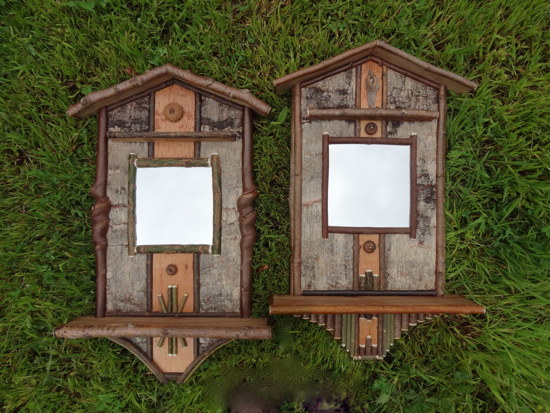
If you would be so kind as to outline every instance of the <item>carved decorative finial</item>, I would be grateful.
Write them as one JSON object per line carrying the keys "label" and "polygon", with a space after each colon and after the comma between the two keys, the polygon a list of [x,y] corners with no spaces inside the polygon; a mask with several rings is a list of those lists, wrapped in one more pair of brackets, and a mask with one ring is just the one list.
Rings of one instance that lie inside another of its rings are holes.
{"label": "carved decorative finial", "polygon": [[369,108],[374,108],[375,103],[376,99],[377,93],[380,87],[378,78],[374,73],[372,69],[369,69],[366,81],[367,99],[367,103]]}
{"label": "carved decorative finial", "polygon": [[164,115],[167,120],[171,122],[177,122],[182,118],[183,114],[183,107],[177,103],[173,102],[165,106],[164,111]]}

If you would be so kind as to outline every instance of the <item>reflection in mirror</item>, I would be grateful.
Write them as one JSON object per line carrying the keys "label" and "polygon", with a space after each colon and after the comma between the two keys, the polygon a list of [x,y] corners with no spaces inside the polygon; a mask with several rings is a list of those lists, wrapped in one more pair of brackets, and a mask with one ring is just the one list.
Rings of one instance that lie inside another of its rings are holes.
{"label": "reflection in mirror", "polygon": [[154,167],[142,168],[138,167],[136,173],[136,225],[137,245],[211,245],[213,238],[213,201],[212,168],[208,167]]}
{"label": "reflection in mirror", "polygon": [[410,205],[410,146],[405,145],[353,144],[330,144],[329,149],[328,210],[328,226],[349,227],[404,228],[409,227]]}

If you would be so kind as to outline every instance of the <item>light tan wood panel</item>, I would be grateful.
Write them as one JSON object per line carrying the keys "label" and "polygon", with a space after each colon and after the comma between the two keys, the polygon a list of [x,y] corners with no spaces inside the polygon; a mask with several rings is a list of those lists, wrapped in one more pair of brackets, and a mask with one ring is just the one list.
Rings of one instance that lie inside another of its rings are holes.
{"label": "light tan wood panel", "polygon": [[[365,234],[360,234],[359,237],[360,250],[359,257],[359,266],[358,268],[359,274],[365,274],[366,270],[371,270],[375,274],[379,274],[380,268],[380,262],[379,234],[373,234],[369,235]],[[376,245],[376,250],[372,253],[368,253],[364,250],[363,246],[366,241],[373,241]]]}
{"label": "light tan wood panel", "polygon": [[[194,289],[193,286],[193,254],[153,254],[153,278],[152,283],[153,303],[153,311],[162,311],[157,295],[162,293],[165,303],[167,303],[167,294],[169,285],[177,285],[178,301],[178,306],[185,293],[189,295],[182,312],[193,312]],[[171,276],[166,273],[166,267],[171,264],[176,265],[178,269],[177,273]]]}
{"label": "light tan wood panel", "polygon": [[[178,85],[173,85],[155,93],[155,132],[191,132],[195,130],[195,93]],[[155,142],[155,158],[190,158],[194,157],[194,142]],[[176,103],[182,106],[183,110],[183,116],[178,122],[169,122],[164,115],[164,108],[170,103]]]}
{"label": "light tan wood panel", "polygon": [[182,349],[178,339],[176,340],[177,350],[177,356],[168,356],[168,346],[169,338],[165,338],[162,347],[156,346],[161,338],[153,338],[153,359],[159,368],[164,372],[180,373],[184,372],[194,359],[194,342],[193,338],[186,338],[187,348]]}
{"label": "light tan wood panel", "polygon": [[[376,76],[378,83],[378,89],[374,106],[370,109],[377,108],[382,108],[383,79],[382,76],[382,66],[378,66],[378,64],[372,61],[370,61],[363,64],[361,68],[361,108],[369,108],[367,97],[367,85],[369,73],[372,69],[372,73]],[[362,120],[360,124],[361,137],[381,137],[382,135],[381,121],[376,121]],[[378,128],[376,133],[372,135],[368,135],[365,131],[365,126],[371,122],[376,124]]]}
{"label": "light tan wood panel", "polygon": [[373,317],[371,320],[360,318],[360,327],[359,338],[361,346],[365,346],[366,337],[370,336],[371,340],[371,346],[377,346],[378,319]]}

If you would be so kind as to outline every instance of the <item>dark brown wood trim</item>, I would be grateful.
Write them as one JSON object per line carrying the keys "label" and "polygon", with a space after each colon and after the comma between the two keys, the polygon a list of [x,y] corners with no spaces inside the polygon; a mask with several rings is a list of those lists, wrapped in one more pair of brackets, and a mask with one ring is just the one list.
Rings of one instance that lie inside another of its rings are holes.
{"label": "dark brown wood trim", "polygon": [[379,62],[384,65],[388,68],[409,77],[419,82],[435,89],[439,88],[440,83],[432,81],[422,76],[416,74],[408,70],[390,63],[380,58],[374,57],[372,60]]}
{"label": "dark brown wood trim", "polygon": [[[382,66],[382,107],[383,109],[387,109],[387,103],[388,91],[387,93],[388,85],[388,79],[387,72],[388,68],[385,64],[383,65]],[[383,138],[387,138],[387,120],[382,120],[381,123],[381,135]]]}
{"label": "dark brown wood trim", "polygon": [[443,297],[430,296],[309,296],[272,295],[269,300],[270,308],[270,314],[274,315],[287,314],[377,314],[431,313],[440,314],[446,313],[451,314],[485,314],[485,308],[478,304],[461,296],[447,295]]}
{"label": "dark brown wood trim", "polygon": [[[214,343],[207,348],[204,353],[195,356],[195,359],[183,373],[182,372],[177,381],[178,384],[183,384],[187,382],[187,381],[198,368],[208,357],[221,348],[235,340],[223,339],[225,340],[220,340]],[[195,346],[196,348],[199,346]]]}
{"label": "dark brown wood trim", "polygon": [[[361,108],[361,83],[362,69],[362,65],[356,66],[355,89],[355,108]],[[355,120],[355,136],[360,138],[361,134],[360,126],[361,124],[360,120]]]}
{"label": "dark brown wood trim", "polygon": [[297,296],[301,295],[302,288],[301,281],[301,255],[302,207],[302,146],[301,103],[301,86],[299,83],[292,88],[292,126],[294,133],[294,204],[292,207],[294,210],[293,240],[292,259],[292,286],[291,290],[293,295]]}
{"label": "dark brown wood trim", "polygon": [[200,340],[199,338],[192,338],[192,339],[194,343],[194,347],[193,351],[194,355],[194,359],[195,359],[199,356]]}
{"label": "dark brown wood trim", "polygon": [[148,312],[106,312],[106,317],[184,317],[206,317],[229,318],[236,318],[240,317],[240,312],[199,312],[173,313],[155,312],[152,311]]}
{"label": "dark brown wood trim", "polygon": [[169,254],[172,253],[182,253],[205,254],[211,254],[211,245],[170,245],[141,245],[136,247],[136,253],[144,254],[165,253]]}
{"label": "dark brown wood trim", "polygon": [[412,138],[401,138],[397,139],[393,138],[383,138],[361,137],[335,137],[326,135],[328,136],[328,144],[361,144],[394,145],[398,145],[409,146],[413,144]]}
{"label": "dark brown wood trim", "polygon": [[238,317],[233,318],[201,317],[114,317],[96,318],[92,316],[84,316],[73,320],[61,326],[54,328],[54,337],[71,339],[102,337],[191,337],[229,339],[271,339],[271,328],[267,319],[245,319]]}
{"label": "dark brown wood trim", "polygon": [[[202,101],[201,97],[202,97],[201,93],[195,92],[195,121],[194,132],[201,132],[202,112]],[[197,155],[195,152],[195,157],[200,157],[200,153]]]}
{"label": "dark brown wood trim", "polygon": [[203,89],[194,86],[190,84],[177,79],[175,78],[174,83],[182,87],[190,90],[200,94],[205,97],[210,98],[219,102],[220,103],[233,107],[237,109],[242,110],[242,105],[229,100],[211,93],[207,93],[207,91]]}
{"label": "dark brown wood trim", "polygon": [[378,357],[383,357],[383,344],[384,338],[383,333],[384,315],[379,313],[377,315],[378,328],[377,329],[377,353]]}
{"label": "dark brown wood trim", "polygon": [[152,349],[153,343],[153,339],[152,337],[148,337],[147,340],[147,354],[148,358],[152,360],[153,354],[153,347]]}
{"label": "dark brown wood trim", "polygon": [[382,296],[436,296],[436,290],[360,290],[356,291],[346,290],[303,290],[303,296],[339,296],[343,297]]}
{"label": "dark brown wood trim", "polygon": [[412,142],[410,150],[411,154],[410,165],[410,223],[410,238],[416,239],[417,221],[417,154],[417,134],[411,135]]}
{"label": "dark brown wood trim", "polygon": [[438,296],[444,296],[445,270],[445,176],[446,120],[447,103],[446,98],[447,93],[445,85],[440,86],[438,96],[438,108],[440,115],[438,122],[437,145],[436,178],[436,263],[435,286]]}
{"label": "dark brown wood trim", "polygon": [[307,119],[312,120],[363,120],[378,121],[382,120],[399,121],[410,121],[429,122],[437,119],[439,115],[439,111],[433,111],[417,109],[390,109],[376,108],[372,109],[368,108],[338,108],[324,109],[312,108],[307,110]]}
{"label": "dark brown wood trim", "polygon": [[379,279],[379,290],[386,290],[386,251],[385,234],[380,234],[379,239],[379,272],[380,270]]}
{"label": "dark brown wood trim", "polygon": [[96,317],[99,318],[105,317],[106,307],[107,283],[107,249],[108,245],[107,234],[109,226],[109,215],[111,207],[111,202],[107,195],[108,161],[108,141],[107,137],[108,119],[107,107],[102,107],[98,109],[98,134],[96,172],[95,181],[90,192],[95,201],[91,211],[92,221],[92,240],[95,247],[96,271]]}
{"label": "dark brown wood trim", "polygon": [[237,134],[233,132],[221,131],[217,131],[215,132],[109,132],[108,136],[111,140],[119,142],[190,142],[194,141],[205,142],[233,142],[237,140]]}
{"label": "dark brown wood trim", "polygon": [[255,226],[257,214],[254,208],[254,201],[258,195],[257,188],[254,182],[253,175],[253,114],[250,108],[243,106],[242,115],[242,194],[237,201],[237,207],[239,214],[239,228],[241,233],[240,248],[241,259],[240,274],[240,309],[241,317],[246,318],[250,318],[252,314],[252,272],[253,250],[254,244],[256,240],[256,228]]}
{"label": "dark brown wood trim", "polygon": [[329,135],[325,133],[322,137],[322,239],[328,239],[328,191],[329,169]]}
{"label": "dark brown wood trim", "polygon": [[193,296],[194,304],[194,313],[200,313],[200,254],[193,254],[193,270],[194,284],[193,282],[194,288],[194,298]]}
{"label": "dark brown wood trim", "polygon": [[167,384],[169,381],[165,377],[163,373],[150,357],[146,354],[136,345],[131,341],[125,338],[119,337],[108,337],[108,339],[118,344],[123,347],[129,351],[147,366],[147,367],[163,384]]}
{"label": "dark brown wood trim", "polygon": [[99,107],[113,105],[127,98],[135,96],[165,82],[175,79],[198,88],[206,95],[211,94],[239,105],[244,105],[265,116],[269,115],[271,111],[270,106],[255,97],[250,91],[236,89],[210,79],[199,76],[170,64],[166,64],[106,89],[88,94],[76,104],[71,106],[67,111],[68,116],[75,116],[82,119],[95,113]]}
{"label": "dark brown wood trim", "polygon": [[137,172],[136,163],[137,155],[131,152],[128,159],[128,200],[127,223],[128,245],[128,256],[136,256],[136,251],[137,240],[136,233],[136,170]]}
{"label": "dark brown wood trim", "polygon": [[213,200],[213,236],[211,254],[216,255],[221,254],[222,218],[222,194],[221,173],[220,158],[218,154],[213,154],[211,157]]}
{"label": "dark brown wood trim", "polygon": [[359,242],[359,234],[354,234],[353,237],[353,287],[352,287],[355,291],[359,290],[359,264],[360,250],[361,246]]}
{"label": "dark brown wood trim", "polygon": [[148,312],[152,311],[152,281],[153,275],[152,270],[153,258],[153,254],[146,254],[146,308]]}
{"label": "dark brown wood trim", "polygon": [[411,232],[410,228],[387,228],[365,227],[347,227],[331,226],[327,226],[328,233],[354,234],[410,234]]}
{"label": "dark brown wood trim", "polygon": [[137,158],[135,163],[136,167],[141,168],[173,167],[211,167],[211,158]]}
{"label": "dark brown wood trim", "polygon": [[150,97],[150,112],[153,106],[153,120],[154,118],[154,96],[156,91],[163,89],[170,86],[174,84],[174,79],[172,79],[167,81],[147,89],[142,92],[128,97],[124,99],[112,104],[107,106],[107,110],[110,111],[127,104],[136,100],[144,97],[148,95],[153,96],[153,101]]}

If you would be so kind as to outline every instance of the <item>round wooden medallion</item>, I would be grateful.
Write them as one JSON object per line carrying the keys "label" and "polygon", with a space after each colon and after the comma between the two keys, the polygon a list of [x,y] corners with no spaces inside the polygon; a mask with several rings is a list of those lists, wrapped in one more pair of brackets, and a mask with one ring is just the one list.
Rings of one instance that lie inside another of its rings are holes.
{"label": "round wooden medallion", "polygon": [[177,122],[182,119],[183,113],[183,107],[177,103],[173,102],[165,106],[164,111],[164,115],[167,120],[171,122]]}
{"label": "round wooden medallion", "polygon": [[171,276],[176,274],[178,271],[177,265],[171,264],[166,267],[166,273]]}
{"label": "round wooden medallion", "polygon": [[372,241],[366,241],[363,246],[364,251],[368,253],[373,253],[376,249],[376,244]]}

